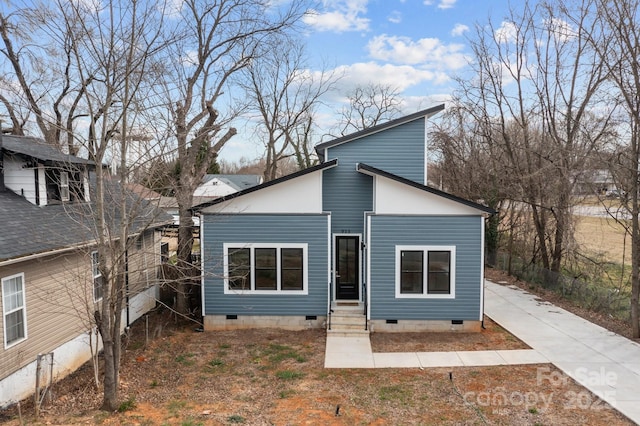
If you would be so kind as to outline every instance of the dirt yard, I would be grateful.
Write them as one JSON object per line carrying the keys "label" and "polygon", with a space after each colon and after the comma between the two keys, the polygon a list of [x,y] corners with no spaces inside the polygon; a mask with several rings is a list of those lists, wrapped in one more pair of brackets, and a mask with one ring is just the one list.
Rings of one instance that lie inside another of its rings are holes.
{"label": "dirt yard", "polygon": [[[324,369],[325,332],[321,330],[290,332],[278,330],[257,330],[197,333],[193,324],[175,324],[166,313],[155,313],[151,321],[162,326],[162,334],[145,346],[142,322],[135,325],[123,359],[120,396],[122,413],[99,412],[100,395],[92,386],[90,366],[86,366],[71,377],[55,385],[53,403],[44,408],[44,414],[38,419],[33,418],[33,405],[25,400],[21,407],[24,424],[60,425],[77,424],[121,425],[329,425],[444,424],[555,425],[595,424],[622,425],[631,423],[587,391],[549,365],[422,369]],[[522,343],[488,320],[487,329],[481,333],[441,333],[373,334],[374,351],[405,350],[458,350],[525,347]],[[20,424],[17,407],[0,412],[0,422],[13,426]]]}

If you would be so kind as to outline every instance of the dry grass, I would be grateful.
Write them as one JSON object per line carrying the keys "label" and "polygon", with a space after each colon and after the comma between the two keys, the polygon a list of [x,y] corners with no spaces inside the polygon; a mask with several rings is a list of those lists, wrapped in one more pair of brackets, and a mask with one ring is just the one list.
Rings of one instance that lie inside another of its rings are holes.
{"label": "dry grass", "polygon": [[[317,425],[456,424],[566,424],[631,424],[620,415],[549,365],[485,367],[442,369],[324,369],[325,332],[321,330],[290,332],[279,330],[255,330],[197,333],[189,326],[165,327],[165,336],[152,341],[145,349],[137,340],[144,333],[136,326],[131,344],[124,354],[120,398],[127,403],[125,412],[109,414],[96,411],[101,395],[92,390],[90,369],[81,370],[70,379],[56,385],[54,402],[40,419],[26,418],[28,424],[178,425],[289,425],[306,424]],[[495,329],[481,336],[491,336],[492,341],[511,344],[508,333]],[[0,413],[0,419],[12,426],[20,424],[15,410]],[[457,337],[459,345],[449,342],[453,349],[462,348],[478,337],[461,334]],[[32,408],[25,404],[22,412],[33,413]],[[385,335],[379,333],[375,338],[384,339]]]}
{"label": "dry grass", "polygon": [[585,253],[591,253],[597,256],[602,256],[604,260],[616,263],[622,263],[623,257],[626,263],[630,264],[631,258],[631,245],[629,237],[625,235],[623,226],[612,219],[608,218],[577,216],[575,234],[576,241]]}

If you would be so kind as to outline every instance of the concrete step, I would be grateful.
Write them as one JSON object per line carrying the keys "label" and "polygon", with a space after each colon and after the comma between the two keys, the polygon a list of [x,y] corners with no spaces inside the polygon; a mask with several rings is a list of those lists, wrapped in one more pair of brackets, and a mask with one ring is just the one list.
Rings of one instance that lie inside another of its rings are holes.
{"label": "concrete step", "polygon": [[338,330],[333,328],[333,325],[331,330],[327,330],[327,334],[332,336],[343,337],[369,337],[369,331],[364,329],[356,330]]}
{"label": "concrete step", "polygon": [[364,322],[360,323],[350,323],[352,324],[344,323],[336,323],[332,322],[331,325],[331,329],[334,330],[364,330]]}
{"label": "concrete step", "polygon": [[338,315],[332,314],[331,319],[332,322],[336,322],[355,323],[360,323],[364,324],[365,320],[365,316],[363,315]]}

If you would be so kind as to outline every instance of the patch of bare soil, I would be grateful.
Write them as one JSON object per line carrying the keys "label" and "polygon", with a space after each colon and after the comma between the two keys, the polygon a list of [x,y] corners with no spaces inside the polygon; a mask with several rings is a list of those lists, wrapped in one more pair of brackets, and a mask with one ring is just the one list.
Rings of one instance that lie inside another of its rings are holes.
{"label": "patch of bare soil", "polygon": [[539,297],[604,328],[627,338],[640,343],[640,339],[632,339],[632,332],[630,323],[625,322],[606,314],[591,311],[581,307],[577,306],[558,294],[545,288],[522,281],[499,270],[490,268],[486,268],[485,273],[486,278],[495,283],[506,285],[514,285],[530,293],[538,295]]}
{"label": "patch of bare soil", "polygon": [[447,351],[470,351],[495,350],[530,349],[528,346],[487,317],[484,318],[484,328],[479,332],[414,332],[392,333],[372,333],[370,337],[373,352],[424,352]]}
{"label": "patch of bare soil", "polygon": [[[101,397],[91,384],[91,368],[87,367],[55,385],[53,402],[45,407],[40,418],[33,418],[33,406],[28,400],[22,403],[24,424],[49,425],[236,425],[334,425],[495,424],[502,425],[525,424],[569,425],[582,424],[628,425],[632,423],[550,365],[471,367],[444,369],[324,369],[325,330],[310,330],[295,332],[271,329],[196,333],[194,324],[174,324],[165,313],[155,313],[149,322],[162,325],[162,334],[145,344],[144,321],[134,325],[122,361],[120,395],[123,412],[107,413],[98,411]],[[441,348],[459,349],[478,345],[477,339],[466,333],[457,335],[459,346],[443,341]],[[11,426],[20,425],[17,409],[13,407],[0,413],[0,420]],[[375,336],[385,346],[384,337],[396,338],[391,334]]]}

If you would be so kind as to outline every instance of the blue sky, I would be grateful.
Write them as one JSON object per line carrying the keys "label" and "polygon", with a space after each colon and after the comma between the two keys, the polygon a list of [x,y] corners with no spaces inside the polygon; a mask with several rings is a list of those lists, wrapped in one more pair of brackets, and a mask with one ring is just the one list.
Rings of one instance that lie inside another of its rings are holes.
{"label": "blue sky", "polygon": [[[452,77],[464,74],[470,52],[467,39],[477,23],[486,24],[491,17],[497,28],[508,8],[508,0],[320,0],[316,9],[304,19],[304,33],[311,70],[316,72],[323,68],[343,75],[330,101],[339,109],[340,99],[356,86],[370,83],[379,83],[397,88],[404,98],[403,113],[409,113],[447,101],[455,86]],[[234,160],[243,155],[252,159],[261,155],[260,146],[250,147],[235,137],[222,152],[222,158]],[[328,123],[335,118],[325,117],[327,127],[333,123]]]}

